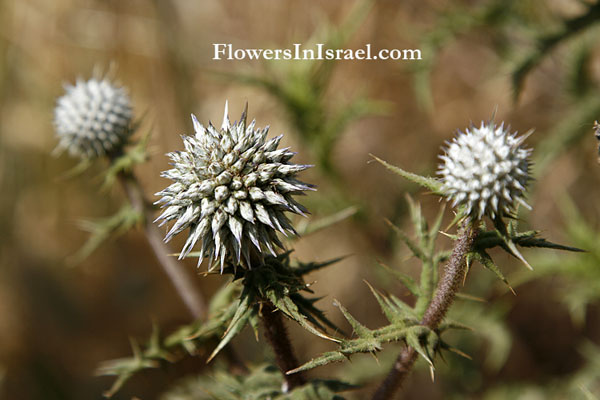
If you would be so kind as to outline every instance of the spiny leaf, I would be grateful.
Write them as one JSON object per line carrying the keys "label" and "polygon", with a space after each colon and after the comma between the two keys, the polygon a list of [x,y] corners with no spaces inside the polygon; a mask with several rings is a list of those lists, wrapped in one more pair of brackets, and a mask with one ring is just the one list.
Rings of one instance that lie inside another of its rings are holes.
{"label": "spiny leaf", "polygon": [[423,217],[420,203],[415,202],[411,196],[407,194],[405,197],[407,201],[409,207],[409,211],[413,225],[416,230],[416,235],[421,241],[427,236],[427,232],[428,228],[426,219]]}
{"label": "spiny leaf", "polygon": [[240,286],[236,282],[227,284],[219,290],[211,303],[209,318],[205,321],[197,321],[179,328],[162,340],[157,326],[153,324],[153,330],[147,345],[142,350],[136,341],[132,342],[133,355],[130,357],[107,361],[99,366],[97,373],[103,375],[114,375],[118,376],[111,389],[106,392],[107,397],[114,395],[126,383],[128,379],[144,369],[157,367],[161,361],[174,362],[181,358],[182,349],[189,354],[195,354],[200,346],[222,336],[224,330],[236,313],[239,301],[234,294],[239,292]]}
{"label": "spiny leaf", "polygon": [[70,179],[78,176],[87,170],[93,163],[93,161],[89,159],[82,159],[72,168],[64,173],[60,176],[60,179]]}
{"label": "spiny leaf", "polygon": [[468,326],[455,321],[452,321],[446,320],[441,323],[440,324],[436,331],[440,333],[450,329],[466,330],[470,330],[470,331],[474,330],[472,328]]}
{"label": "spiny leaf", "polygon": [[208,307],[208,314],[213,315],[218,314],[231,305],[234,300],[240,296],[242,288],[239,281],[231,281],[221,286],[221,287],[211,298]]}
{"label": "spiny leaf", "polygon": [[399,313],[403,314],[408,319],[412,319],[417,320],[419,317],[415,309],[414,309],[409,306],[404,302],[393,295],[389,295],[388,298],[393,302],[395,307],[397,308]]}
{"label": "spiny leaf", "polygon": [[370,154],[374,159],[383,165],[388,169],[395,173],[412,182],[424,187],[428,189],[432,192],[439,195],[443,194],[441,189],[442,185],[440,181],[436,179],[431,177],[427,177],[412,173],[404,170],[398,167],[394,166],[371,154]]}
{"label": "spiny leaf", "polygon": [[[435,353],[435,349],[438,343],[438,337],[436,333],[423,326],[416,326],[408,329],[406,333],[405,340],[408,345],[416,350],[428,363],[433,368],[433,357]],[[421,343],[423,341],[425,345]]]}
{"label": "spiny leaf", "polygon": [[532,236],[517,237],[514,242],[523,247],[532,247],[547,248],[567,251],[576,252],[584,252],[586,251],[575,247],[558,244],[549,241],[543,238],[533,237],[539,232],[535,231]]}
{"label": "spiny leaf", "polygon": [[449,351],[454,353],[468,360],[472,360],[472,357],[458,349],[453,347],[449,345],[445,342],[444,341],[440,341],[439,345],[440,349]]}
{"label": "spiny leaf", "polygon": [[304,385],[285,390],[284,378],[279,369],[271,365],[261,365],[251,369],[249,373],[242,375],[234,375],[223,369],[219,369],[211,373],[187,379],[178,384],[167,393],[160,398],[164,400],[182,400],[186,399],[203,400],[331,400],[343,400],[337,393],[354,389],[358,386],[335,380],[320,380],[316,379]]}
{"label": "spiny leaf", "polygon": [[333,259],[318,263],[318,262],[303,263],[299,263],[299,264],[295,269],[298,275],[302,275],[302,276],[307,274],[329,266],[337,263],[345,259],[348,256],[342,256]]}
{"label": "spiny leaf", "polygon": [[325,327],[321,323],[321,322],[326,325],[330,328],[337,331],[344,332],[325,316],[324,312],[315,307],[314,303],[322,298],[314,298],[308,299],[298,293],[295,293],[290,296],[293,301],[298,307],[300,312],[313,324],[318,328],[325,331]]}
{"label": "spiny leaf", "polygon": [[324,339],[336,342],[339,342],[340,340],[327,335],[321,332],[317,329],[309,322],[307,320],[306,316],[299,312],[297,305],[292,300],[292,299],[286,296],[282,297],[277,296],[274,291],[270,291],[266,294],[268,298],[276,308],[283,312],[285,315],[299,323],[304,328],[315,335]]}
{"label": "spiny leaf", "polygon": [[510,289],[512,293],[516,295],[515,291],[513,289],[503,274],[500,269],[493,261],[489,255],[485,251],[481,250],[479,251],[471,252],[467,255],[474,257],[472,258],[478,261],[486,268],[492,272]]}
{"label": "spiny leaf", "polygon": [[459,206],[452,221],[448,224],[444,230],[444,231],[448,231],[452,227],[462,221],[466,216],[466,208],[463,204],[462,206]]}
{"label": "spiny leaf", "polygon": [[413,255],[422,260],[425,261],[427,258],[423,252],[418,245],[413,242],[401,229],[396,226],[390,221],[386,219],[385,221],[394,231],[407,246],[412,251]]}
{"label": "spiny leaf", "polygon": [[334,299],[334,306],[338,307],[348,322],[352,327],[353,330],[356,335],[363,338],[371,336],[371,330],[366,327],[353,317],[343,305],[338,301]]}
{"label": "spiny leaf", "polygon": [[384,269],[391,274],[397,279],[414,295],[418,297],[420,294],[419,286],[411,276],[409,276],[402,272],[392,268],[388,266],[381,261],[377,260],[377,264],[378,264]]}
{"label": "spiny leaf", "polygon": [[84,230],[90,232],[90,236],[78,252],[72,256],[70,263],[75,265],[81,262],[112,236],[116,237],[125,233],[130,229],[143,221],[143,216],[138,212],[129,204],[124,204],[115,215],[94,221],[81,221],[79,225]]}
{"label": "spiny leaf", "polygon": [[304,223],[299,223],[297,230],[299,236],[306,236],[324,229],[336,224],[349,218],[355,215],[359,211],[358,207],[354,206],[350,206],[338,212],[309,223],[308,220],[305,219],[300,222],[307,221]]}
{"label": "spiny leaf", "polygon": [[375,297],[379,304],[384,314],[390,323],[394,324],[395,323],[401,323],[402,325],[404,319],[403,316],[399,315],[398,310],[391,306],[385,297],[375,290],[369,283],[365,281],[372,293]]}
{"label": "spiny leaf", "polygon": [[251,295],[242,293],[237,310],[230,323],[222,339],[218,345],[207,360],[207,363],[211,361],[231,340],[235,336],[242,330],[249,321],[250,318],[253,311],[253,307],[251,307],[253,300]]}
{"label": "spiny leaf", "polygon": [[120,390],[131,377],[137,372],[144,369],[158,367],[158,362],[144,357],[137,342],[133,338],[130,339],[133,355],[131,358],[125,358],[107,361],[103,363],[97,368],[96,373],[98,375],[114,375],[119,377],[117,379],[113,384],[110,389],[103,393],[104,397],[111,397]]}
{"label": "spiny leaf", "polygon": [[518,250],[510,235],[508,233],[506,225],[502,218],[498,217],[493,220],[493,222],[499,237],[503,240],[505,250],[510,254],[514,256],[523,262],[525,266],[531,270],[534,270]]}
{"label": "spiny leaf", "polygon": [[457,292],[456,297],[461,299],[473,301],[483,303],[484,303],[487,301],[483,298],[479,297],[463,293],[458,293]]}
{"label": "spiny leaf", "polygon": [[420,296],[420,290],[418,285],[413,278],[395,269],[393,269],[382,262],[378,260],[378,264],[388,272],[392,274],[396,278],[415,296]]}
{"label": "spiny leaf", "polygon": [[[151,131],[150,131],[142,137],[134,146],[129,148],[121,155],[112,160],[110,166],[106,171],[103,185],[103,189],[110,187],[114,184],[118,175],[124,172],[128,172],[132,171],[135,165],[142,164],[148,160],[148,155],[147,148],[151,135]],[[139,124],[138,120],[131,129],[135,130]]]}
{"label": "spiny leaf", "polygon": [[433,247],[435,243],[435,240],[439,231],[441,227],[442,222],[446,207],[444,203],[440,208],[440,210],[437,215],[433,223],[428,235],[430,239],[429,247],[433,252]]}
{"label": "spiny leaf", "polygon": [[334,362],[338,362],[346,360],[347,356],[338,351],[331,351],[324,353],[320,356],[313,359],[307,362],[299,367],[292,370],[286,372],[287,375],[293,374],[329,364]]}

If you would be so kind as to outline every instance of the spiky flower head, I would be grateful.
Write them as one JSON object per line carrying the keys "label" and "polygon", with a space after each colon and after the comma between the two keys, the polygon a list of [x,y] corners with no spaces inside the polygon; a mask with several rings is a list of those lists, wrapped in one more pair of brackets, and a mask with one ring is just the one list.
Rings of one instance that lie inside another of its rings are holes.
{"label": "spiky flower head", "polygon": [[530,161],[531,149],[526,149],[521,145],[531,132],[519,137],[505,128],[503,124],[496,126],[494,122],[482,123],[479,128],[472,126],[463,133],[461,132],[449,143],[444,155],[439,157],[444,161],[439,167],[438,173],[442,178],[443,185],[442,190],[448,198],[453,201],[453,206],[464,206],[466,214],[473,219],[481,219],[485,214],[493,219],[511,214],[518,202],[530,209],[524,198],[527,185],[530,180]]}
{"label": "spiky flower head", "polygon": [[177,234],[189,227],[189,236],[180,254],[180,259],[188,255],[198,242],[200,251],[199,264],[204,257],[208,257],[212,268],[219,264],[222,272],[226,262],[249,268],[267,252],[276,255],[276,247],[284,248],[276,233],[296,234],[284,211],[302,215],[308,211],[291,197],[314,187],[296,179],[296,175],[311,166],[289,163],[294,154],[289,148],[277,149],[283,134],[267,141],[268,127],[261,129],[255,128],[255,120],[246,125],[246,109],[238,122],[230,123],[226,102],[222,126],[217,130],[210,122],[206,128],[192,115],[195,136],[183,136],[185,150],[169,153],[173,168],[162,173],[163,177],[173,180],[172,184],[155,195],[162,197],[157,201],[165,210],[157,219],[162,225],[170,221],[175,221],[164,240],[169,241]]}
{"label": "spiky flower head", "polygon": [[91,159],[105,154],[123,145],[130,134],[130,124],[132,117],[132,111],[129,98],[124,88],[114,86],[107,78],[98,79],[94,78],[87,81],[77,80],[75,85],[65,85],[66,94],[59,98],[56,105],[54,123],[59,142],[58,148],[68,150],[71,155],[86,159]]}

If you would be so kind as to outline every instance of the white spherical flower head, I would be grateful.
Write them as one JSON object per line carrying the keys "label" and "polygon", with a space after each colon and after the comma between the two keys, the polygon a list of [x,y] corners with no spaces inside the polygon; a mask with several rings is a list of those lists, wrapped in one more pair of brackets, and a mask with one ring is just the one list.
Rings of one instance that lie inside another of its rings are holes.
{"label": "white spherical flower head", "polygon": [[156,202],[166,209],[157,219],[162,225],[170,221],[175,221],[164,240],[168,241],[188,227],[189,236],[180,254],[180,259],[188,255],[197,242],[200,250],[199,265],[204,257],[208,257],[212,268],[219,264],[222,272],[226,262],[250,268],[257,257],[261,260],[264,252],[276,255],[275,247],[284,248],[277,236],[277,231],[285,235],[296,232],[284,212],[290,212],[303,215],[308,211],[291,197],[314,187],[296,179],[296,175],[311,166],[288,163],[294,154],[288,148],[276,149],[283,135],[267,140],[268,127],[255,130],[255,120],[246,125],[246,110],[239,121],[230,124],[226,102],[224,119],[221,128],[217,129],[210,123],[204,128],[192,114],[195,136],[183,136],[185,150],[168,154],[174,168],[164,172],[162,176],[175,182],[156,195],[162,198]]}
{"label": "white spherical flower head", "polygon": [[453,206],[464,206],[466,214],[473,219],[481,219],[485,214],[493,219],[511,214],[518,202],[530,209],[524,199],[526,187],[531,178],[529,173],[531,149],[522,148],[522,143],[531,133],[519,137],[505,129],[503,124],[497,126],[492,122],[486,124],[482,123],[479,128],[472,127],[464,133],[460,132],[448,145],[443,156],[439,157],[444,161],[439,167],[438,173],[442,178],[443,185],[442,189],[446,196],[453,201]]}
{"label": "white spherical flower head", "polygon": [[122,146],[126,141],[130,133],[130,124],[132,117],[132,111],[129,98],[124,88],[116,87],[105,78],[101,80],[93,78],[87,81],[78,80],[75,85],[66,85],[66,94],[59,98],[56,105],[54,123],[59,142],[58,148],[68,150],[71,155],[86,159],[91,159],[105,154]]}

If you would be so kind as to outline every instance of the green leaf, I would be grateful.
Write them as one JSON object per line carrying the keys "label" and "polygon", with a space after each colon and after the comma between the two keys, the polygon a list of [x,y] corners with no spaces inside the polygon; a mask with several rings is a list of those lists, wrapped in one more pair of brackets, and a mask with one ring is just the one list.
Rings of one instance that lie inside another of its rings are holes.
{"label": "green leaf", "polygon": [[407,344],[418,352],[428,363],[433,368],[433,359],[438,343],[438,337],[436,333],[423,326],[415,326],[407,329],[405,340]]}
{"label": "green leaf", "polygon": [[426,256],[419,246],[415,243],[400,229],[396,226],[390,221],[386,219],[386,222],[394,231],[407,246],[411,251],[413,255],[424,261],[428,260]]}
{"label": "green leaf", "polygon": [[324,312],[315,307],[314,305],[317,301],[323,298],[313,298],[309,299],[297,293],[294,294],[290,295],[290,297],[294,303],[298,306],[300,313],[306,317],[310,323],[314,324],[317,328],[326,331],[324,324],[330,328],[339,332],[343,333],[343,331],[339,328],[325,316]]}
{"label": "green leaf", "polygon": [[503,241],[504,245],[502,246],[507,252],[523,262],[523,263],[528,269],[533,270],[532,266],[529,264],[516,247],[512,237],[508,233],[507,228],[505,223],[501,218],[497,216],[493,221],[498,235]]}
{"label": "green leaf", "polygon": [[286,296],[280,297],[273,291],[269,291],[266,296],[278,310],[282,311],[285,315],[299,323],[302,327],[317,336],[335,342],[339,342],[340,340],[327,335],[316,329],[298,309],[298,307],[291,298]]}
{"label": "green leaf", "polygon": [[549,241],[543,238],[538,238],[534,236],[538,234],[537,231],[529,235],[520,237],[516,237],[513,241],[520,246],[525,247],[531,247],[548,248],[552,249],[568,251],[573,252],[584,252],[586,251],[575,247],[558,244]]}
{"label": "green leaf", "polygon": [[[125,149],[125,152],[119,156],[111,160],[111,163],[109,167],[106,171],[103,186],[104,189],[112,186],[116,180],[119,174],[131,172],[136,165],[145,163],[148,159],[147,147],[151,136],[151,131],[149,131],[132,147]],[[133,131],[137,129],[139,122],[137,122],[132,129]]]}
{"label": "green leaf", "polygon": [[344,306],[338,301],[334,299],[334,306],[338,307],[344,316],[351,326],[355,334],[362,338],[367,337],[371,335],[371,331],[352,316]]}
{"label": "green leaf", "polygon": [[382,262],[378,261],[378,264],[391,274],[403,284],[412,294],[416,296],[420,296],[420,289],[418,285],[413,278],[395,269],[393,269]]}
{"label": "green leaf", "polygon": [[394,324],[398,323],[402,325],[407,317],[399,313],[397,308],[393,307],[390,303],[388,299],[373,288],[369,283],[365,281],[374,296],[378,302],[381,309],[386,317],[390,323]]}
{"label": "green leaf", "polygon": [[207,363],[211,361],[240,331],[244,328],[249,321],[253,312],[256,312],[252,304],[254,300],[250,294],[242,292],[236,312],[231,321],[222,339],[218,345],[208,358]]}
{"label": "green leaf", "polygon": [[436,179],[431,177],[427,177],[412,173],[404,170],[398,167],[394,166],[371,154],[370,154],[374,159],[391,171],[397,174],[410,181],[428,189],[435,194],[442,195],[442,185],[440,181]]}
{"label": "green leaf", "polygon": [[79,224],[81,229],[90,232],[90,236],[82,247],[71,258],[70,263],[76,265],[80,263],[90,255],[106,241],[112,237],[117,237],[122,235],[135,226],[143,223],[143,216],[138,212],[129,204],[125,204],[114,215],[94,221],[81,221]]}
{"label": "green leaf", "polygon": [[305,275],[310,273],[321,269],[337,263],[345,259],[347,257],[343,256],[339,257],[333,259],[318,263],[318,262],[303,263],[299,263],[295,268],[296,273],[301,276]]}
{"label": "green leaf", "polygon": [[113,375],[118,377],[109,390],[102,394],[106,397],[111,397],[122,388],[127,381],[138,371],[149,368],[155,368],[159,365],[157,361],[145,358],[142,353],[137,343],[134,339],[130,339],[133,354],[133,358],[125,358],[107,361],[101,364],[96,371],[96,375]]}
{"label": "green leaf", "polygon": [[327,365],[331,363],[343,361],[347,359],[347,356],[342,353],[338,351],[331,351],[324,353],[318,357],[312,359],[299,367],[292,370],[286,372],[288,375],[297,373],[312,369],[321,366]]}
{"label": "green leaf", "polygon": [[513,289],[501,271],[499,267],[495,264],[490,256],[484,251],[480,250],[481,251],[471,252],[469,254],[474,259],[480,262],[484,267],[492,272],[509,288],[512,293],[516,295],[515,291]]}
{"label": "green leaf", "polygon": [[338,212],[328,216],[318,219],[314,221],[310,222],[306,219],[303,220],[299,223],[297,228],[298,236],[306,236],[327,228],[345,220],[353,216],[358,212],[359,208],[355,206],[350,206]]}

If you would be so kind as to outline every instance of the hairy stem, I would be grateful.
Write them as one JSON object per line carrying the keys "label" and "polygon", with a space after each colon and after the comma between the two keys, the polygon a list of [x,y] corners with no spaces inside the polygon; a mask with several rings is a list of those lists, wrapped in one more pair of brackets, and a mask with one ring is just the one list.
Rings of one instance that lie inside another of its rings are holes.
{"label": "hairy stem", "polygon": [[300,373],[290,375],[286,375],[286,372],[298,367],[299,364],[290,341],[280,312],[269,302],[263,304],[261,315],[264,327],[265,336],[274,351],[277,365],[285,377],[288,391],[295,387],[300,386],[306,383],[304,376]]}
{"label": "hairy stem", "polygon": [[[449,260],[445,267],[444,274],[438,285],[435,295],[425,311],[421,324],[431,329],[436,329],[442,321],[455,298],[465,273],[466,265],[465,257],[472,247],[479,230],[467,219],[462,227]],[[400,388],[404,380],[408,375],[418,356],[417,352],[412,348],[407,346],[402,351],[385,379],[374,394],[373,400],[384,400],[391,399]]]}
{"label": "hairy stem", "polygon": [[203,298],[198,288],[193,285],[192,280],[181,267],[181,266],[173,257],[169,256],[171,252],[162,240],[162,236],[160,232],[153,222],[152,208],[150,204],[145,198],[139,182],[133,173],[129,172],[119,172],[118,179],[124,190],[132,206],[135,210],[143,215],[144,219],[144,230],[147,240],[151,247],[159,263],[175,288],[177,292],[191,314],[196,319],[200,319],[205,316],[206,306]]}

